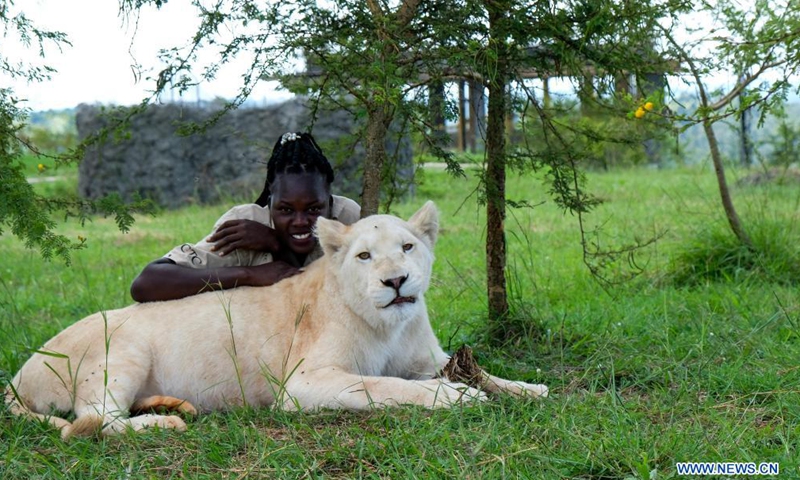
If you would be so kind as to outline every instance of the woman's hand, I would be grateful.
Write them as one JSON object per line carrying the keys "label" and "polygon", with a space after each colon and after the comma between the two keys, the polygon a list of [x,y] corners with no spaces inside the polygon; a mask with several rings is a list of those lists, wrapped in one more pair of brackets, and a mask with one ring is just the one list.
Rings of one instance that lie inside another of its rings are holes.
{"label": "woman's hand", "polygon": [[286,278],[293,276],[302,272],[303,270],[295,267],[283,261],[274,261],[272,262],[248,268],[250,268],[248,285],[255,286],[268,286],[276,283]]}
{"label": "woman's hand", "polygon": [[259,222],[241,219],[242,220],[229,220],[220,225],[207,241],[214,244],[211,250],[217,252],[223,257],[237,249],[245,249],[270,252],[274,253],[280,250],[280,244],[275,230]]}

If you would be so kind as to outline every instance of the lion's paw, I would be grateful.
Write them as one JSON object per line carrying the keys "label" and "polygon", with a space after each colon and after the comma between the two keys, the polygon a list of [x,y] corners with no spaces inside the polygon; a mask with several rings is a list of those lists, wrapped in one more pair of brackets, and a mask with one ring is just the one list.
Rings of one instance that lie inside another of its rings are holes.
{"label": "lion's paw", "polygon": [[435,408],[448,407],[459,404],[478,402],[484,401],[488,398],[484,392],[469,386],[463,383],[449,382],[437,382],[438,384],[433,393],[434,397],[432,406]]}
{"label": "lion's paw", "polygon": [[536,398],[543,397],[548,397],[549,393],[549,389],[546,385],[540,384],[530,384],[530,383],[515,381],[517,382],[510,382],[506,387],[506,391],[514,396]]}
{"label": "lion's paw", "polygon": [[549,394],[549,387],[543,384],[526,384],[526,390],[531,396],[546,398]]}
{"label": "lion's paw", "polygon": [[187,427],[186,423],[180,417],[173,415],[168,416],[148,414],[129,418],[129,426],[135,431],[143,430],[154,427],[158,427],[164,429],[173,429],[179,432],[183,432],[186,431]]}

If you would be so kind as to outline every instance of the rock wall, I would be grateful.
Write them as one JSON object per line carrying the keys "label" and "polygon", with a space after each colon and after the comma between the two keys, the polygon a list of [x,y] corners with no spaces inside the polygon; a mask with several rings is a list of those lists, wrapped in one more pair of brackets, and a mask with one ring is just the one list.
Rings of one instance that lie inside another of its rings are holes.
{"label": "rock wall", "polygon": [[[266,175],[266,163],[276,140],[286,131],[306,131],[310,121],[309,110],[299,98],[263,108],[242,108],[227,113],[204,132],[183,136],[177,133],[180,125],[189,122],[202,123],[213,115],[213,110],[184,104],[154,105],[132,118],[128,133],[118,140],[110,139],[87,150],[79,168],[79,194],[85,198],[96,199],[115,192],[128,202],[137,195],[151,199],[165,208],[175,208],[194,203],[204,204],[230,200],[253,201],[261,191]],[[358,200],[360,196],[364,148],[351,137],[355,129],[352,118],[346,111],[318,113],[312,133],[333,165],[336,176],[333,192]],[[81,140],[107,125],[109,121],[101,106],[80,105],[76,114],[77,131]],[[411,145],[407,138],[387,142],[387,152],[398,152],[398,180],[414,178]]]}

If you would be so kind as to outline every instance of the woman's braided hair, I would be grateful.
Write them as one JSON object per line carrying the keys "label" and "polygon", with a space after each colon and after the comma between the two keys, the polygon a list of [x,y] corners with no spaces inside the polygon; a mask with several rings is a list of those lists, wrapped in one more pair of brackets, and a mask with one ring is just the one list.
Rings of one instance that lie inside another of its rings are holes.
{"label": "woman's braided hair", "polygon": [[270,188],[277,175],[287,173],[317,173],[324,176],[328,185],[334,181],[334,173],[331,165],[310,133],[289,132],[281,136],[276,143],[267,164],[267,175],[264,188],[255,203],[263,207],[268,207],[271,194]]}

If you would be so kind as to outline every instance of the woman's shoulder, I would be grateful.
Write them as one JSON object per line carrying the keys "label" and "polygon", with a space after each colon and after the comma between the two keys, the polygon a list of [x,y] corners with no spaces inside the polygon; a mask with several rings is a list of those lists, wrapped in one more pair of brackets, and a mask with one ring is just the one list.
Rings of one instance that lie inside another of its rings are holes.
{"label": "woman's shoulder", "polygon": [[347,225],[353,224],[360,219],[361,213],[361,208],[359,204],[350,198],[336,195],[333,195],[333,203],[331,215],[333,219],[335,219]]}

